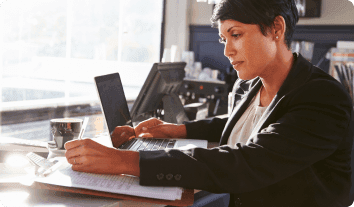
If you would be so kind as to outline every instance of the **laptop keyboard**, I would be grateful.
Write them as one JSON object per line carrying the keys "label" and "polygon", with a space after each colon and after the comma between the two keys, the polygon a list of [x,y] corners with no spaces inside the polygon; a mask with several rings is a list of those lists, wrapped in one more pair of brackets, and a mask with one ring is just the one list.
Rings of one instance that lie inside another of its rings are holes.
{"label": "laptop keyboard", "polygon": [[119,147],[119,149],[129,149],[133,151],[143,151],[160,150],[168,148],[173,148],[176,142],[176,140],[166,139],[147,139],[143,138],[145,139],[132,139],[127,142]]}

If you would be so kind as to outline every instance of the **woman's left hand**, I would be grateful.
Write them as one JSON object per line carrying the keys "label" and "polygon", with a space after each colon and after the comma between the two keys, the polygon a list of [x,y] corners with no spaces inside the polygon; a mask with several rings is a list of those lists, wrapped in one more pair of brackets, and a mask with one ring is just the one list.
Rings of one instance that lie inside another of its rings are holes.
{"label": "woman's left hand", "polygon": [[134,151],[122,150],[111,148],[106,147],[88,138],[81,140],[74,140],[66,143],[65,146],[66,152],[65,156],[69,163],[72,164],[72,169],[76,171],[87,172],[91,173],[104,174],[128,174],[136,176],[140,176],[139,161],[139,153]]}
{"label": "woman's left hand", "polygon": [[120,146],[124,143],[131,139],[136,137],[135,134],[134,128],[130,126],[116,126],[111,136],[112,143],[115,148],[117,148]]}

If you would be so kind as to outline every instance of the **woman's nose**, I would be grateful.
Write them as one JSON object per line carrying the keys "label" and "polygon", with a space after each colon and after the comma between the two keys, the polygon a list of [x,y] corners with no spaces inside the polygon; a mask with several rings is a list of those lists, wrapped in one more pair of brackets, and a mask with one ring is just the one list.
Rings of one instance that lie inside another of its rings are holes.
{"label": "woman's nose", "polygon": [[230,57],[234,55],[235,55],[236,51],[234,47],[231,42],[232,41],[226,41],[224,48],[224,54],[226,57]]}

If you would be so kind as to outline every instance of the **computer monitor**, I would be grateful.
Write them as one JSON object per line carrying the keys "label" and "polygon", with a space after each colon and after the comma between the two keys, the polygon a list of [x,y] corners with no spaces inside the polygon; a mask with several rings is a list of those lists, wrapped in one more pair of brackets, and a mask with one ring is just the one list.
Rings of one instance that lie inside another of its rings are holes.
{"label": "computer monitor", "polygon": [[148,75],[137,98],[134,103],[130,112],[133,123],[136,123],[151,117],[162,117],[164,121],[172,123],[181,123],[188,120],[181,101],[177,94],[185,76],[185,70],[186,62],[176,62],[174,63],[154,63],[151,70]]}

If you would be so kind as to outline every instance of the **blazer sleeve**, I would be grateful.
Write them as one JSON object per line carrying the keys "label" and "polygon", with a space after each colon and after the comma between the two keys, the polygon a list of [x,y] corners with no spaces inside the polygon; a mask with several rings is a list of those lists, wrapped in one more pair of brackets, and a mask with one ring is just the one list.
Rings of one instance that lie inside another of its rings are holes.
{"label": "blazer sleeve", "polygon": [[224,128],[227,121],[227,118],[210,118],[212,119],[207,119],[203,120],[188,122],[184,122],[187,132],[187,138],[190,139],[194,139],[207,140],[210,142],[219,142]]}
{"label": "blazer sleeve", "polygon": [[[238,144],[233,149],[226,145],[209,149],[198,148],[182,151],[175,149],[145,152],[140,152],[140,184],[148,186],[177,186],[187,188],[204,190],[217,193],[240,193],[253,191],[271,185],[291,176],[298,172],[331,155],[337,148],[347,133],[352,108],[350,98],[339,84],[333,81],[313,81],[287,95],[278,106],[277,118],[249,140],[246,145]],[[208,132],[214,130],[209,128]]]}

